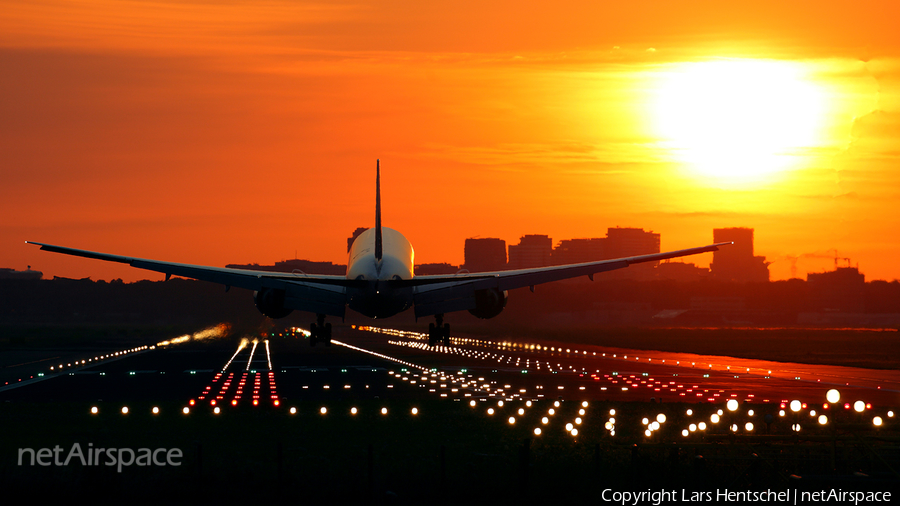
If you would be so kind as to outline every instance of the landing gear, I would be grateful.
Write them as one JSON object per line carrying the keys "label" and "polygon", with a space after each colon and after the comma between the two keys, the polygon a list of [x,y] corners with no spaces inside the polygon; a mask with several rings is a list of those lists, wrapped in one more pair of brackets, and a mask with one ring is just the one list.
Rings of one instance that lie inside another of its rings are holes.
{"label": "landing gear", "polygon": [[446,346],[449,346],[450,342],[450,325],[443,323],[443,314],[435,314],[436,323],[429,323],[429,346],[435,346],[436,344],[441,343]]}
{"label": "landing gear", "polygon": [[326,323],[324,322],[326,314],[317,314],[317,323],[312,323],[310,326],[310,345],[315,346],[318,342],[322,342],[327,346],[331,346],[332,327],[331,323]]}

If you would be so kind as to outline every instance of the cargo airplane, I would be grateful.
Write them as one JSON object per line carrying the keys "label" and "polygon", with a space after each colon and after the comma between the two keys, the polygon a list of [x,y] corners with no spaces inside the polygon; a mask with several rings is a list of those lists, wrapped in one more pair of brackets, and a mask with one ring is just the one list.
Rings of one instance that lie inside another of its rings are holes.
{"label": "cargo airplane", "polygon": [[283,318],[294,310],[306,311],[316,314],[316,322],[311,324],[311,344],[331,342],[331,324],[325,322],[326,316],[344,317],[347,307],[370,318],[387,318],[414,307],[415,318],[434,316],[435,322],[429,324],[429,344],[449,343],[449,324],[443,322],[445,313],[467,310],[476,317],[486,319],[496,317],[506,306],[509,290],[544,283],[583,276],[593,279],[594,274],[628,267],[632,264],[655,261],[714,251],[728,242],[674,251],[573,264],[492,272],[460,272],[454,275],[414,275],[414,251],[412,245],[400,232],[381,225],[380,164],[376,163],[375,225],[358,236],[351,246],[346,275],[315,275],[300,273],[281,273],[183,264],[102,253],[28,241],[47,251],[101,260],[128,264],[136,268],[163,273],[167,281],[172,275],[223,284],[227,290],[233,286],[253,290],[256,308],[268,318]]}

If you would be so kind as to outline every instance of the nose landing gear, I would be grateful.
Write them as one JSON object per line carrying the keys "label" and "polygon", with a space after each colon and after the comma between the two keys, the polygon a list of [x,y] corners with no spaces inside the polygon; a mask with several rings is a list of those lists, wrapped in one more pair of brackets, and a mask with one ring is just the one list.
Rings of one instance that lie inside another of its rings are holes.
{"label": "nose landing gear", "polygon": [[325,323],[325,319],[326,315],[322,314],[317,314],[317,323],[312,323],[310,326],[310,345],[315,346],[318,342],[322,342],[327,346],[331,346],[332,327],[331,323]]}

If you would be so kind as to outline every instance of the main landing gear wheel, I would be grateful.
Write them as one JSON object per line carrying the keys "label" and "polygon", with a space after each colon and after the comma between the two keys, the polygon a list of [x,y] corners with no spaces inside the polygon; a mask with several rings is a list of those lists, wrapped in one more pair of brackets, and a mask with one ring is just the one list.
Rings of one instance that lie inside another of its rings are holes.
{"label": "main landing gear wheel", "polygon": [[440,343],[448,347],[450,343],[450,328],[449,324],[443,324],[443,314],[439,315],[435,315],[436,319],[436,323],[429,323],[429,346],[434,346]]}
{"label": "main landing gear wheel", "polygon": [[317,315],[317,323],[312,323],[310,326],[310,345],[315,346],[318,342],[322,342],[327,346],[331,346],[332,327],[331,323],[324,323],[325,315]]}

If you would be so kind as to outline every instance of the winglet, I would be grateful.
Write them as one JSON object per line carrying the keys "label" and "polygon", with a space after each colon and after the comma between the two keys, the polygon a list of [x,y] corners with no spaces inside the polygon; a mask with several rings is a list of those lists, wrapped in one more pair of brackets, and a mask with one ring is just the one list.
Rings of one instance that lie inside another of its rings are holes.
{"label": "winglet", "polygon": [[376,204],[375,227],[375,252],[374,252],[376,260],[381,261],[383,254],[383,245],[381,219],[381,209],[380,186],[380,160],[376,160]]}

